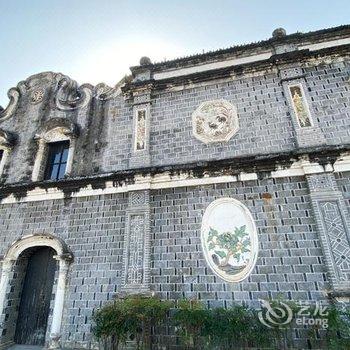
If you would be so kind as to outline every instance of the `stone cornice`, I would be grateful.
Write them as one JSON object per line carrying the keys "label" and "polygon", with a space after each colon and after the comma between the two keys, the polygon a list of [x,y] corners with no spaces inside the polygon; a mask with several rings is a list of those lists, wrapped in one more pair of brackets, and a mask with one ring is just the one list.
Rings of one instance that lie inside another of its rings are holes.
{"label": "stone cornice", "polygon": [[194,73],[181,75],[162,79],[154,79],[139,81],[128,83],[122,87],[123,94],[133,92],[131,91],[142,89],[143,86],[152,85],[155,89],[160,90],[180,85],[201,83],[201,82],[226,78],[239,77],[260,71],[263,71],[277,69],[281,66],[291,64],[304,64],[311,60],[333,57],[335,58],[344,55],[350,55],[350,44],[349,44],[332,47],[328,47],[314,51],[307,49],[292,51],[280,54],[271,54],[268,58],[235,65],[234,62],[230,66],[216,69],[213,65],[213,69],[200,71]]}
{"label": "stone cornice", "polygon": [[[254,180],[261,178],[275,178],[293,176],[301,176],[328,171],[350,171],[350,145],[330,146],[307,148],[267,155],[258,155],[203,162],[142,168],[103,174],[97,176],[69,178],[55,182],[51,181],[44,181],[17,183],[0,186],[1,202],[6,203],[19,200],[26,197],[28,193],[40,194],[37,198],[46,194],[55,194],[52,198],[69,198],[73,196],[96,195],[101,194],[127,192],[131,190],[167,188],[172,187],[192,186],[204,184]],[[8,197],[14,198],[9,202]],[[60,195],[56,196],[59,190]]]}

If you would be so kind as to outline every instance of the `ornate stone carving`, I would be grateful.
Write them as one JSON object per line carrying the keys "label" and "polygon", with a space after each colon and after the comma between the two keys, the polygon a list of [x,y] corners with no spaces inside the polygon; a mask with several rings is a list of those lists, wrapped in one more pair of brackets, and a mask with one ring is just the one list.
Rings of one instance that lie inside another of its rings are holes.
{"label": "ornate stone carving", "polygon": [[55,104],[58,109],[65,111],[74,110],[78,108],[82,108],[86,107],[92,98],[93,92],[93,87],[88,84],[78,86],[77,82],[73,80],[68,77],[61,74],[57,74],[56,77],[57,85],[55,99]]}
{"label": "ornate stone carving", "polygon": [[129,246],[128,261],[127,276],[126,280],[127,284],[132,285],[138,285],[142,284],[143,280],[143,262],[144,236],[144,232],[145,220],[144,215],[130,215],[130,227]]}
{"label": "ornate stone carving", "polygon": [[226,100],[214,100],[212,101],[203,102],[195,111],[192,116],[193,133],[196,138],[205,143],[220,142],[228,141],[237,131],[239,127],[236,107]]}
{"label": "ornate stone carving", "polygon": [[36,104],[41,102],[43,100],[45,92],[44,89],[40,88],[35,90],[31,93],[31,95],[30,100],[32,104]]}
{"label": "ornate stone carving", "polygon": [[311,127],[312,125],[309,109],[305,98],[304,93],[300,84],[296,85],[292,85],[288,86],[289,91],[291,96],[293,106],[296,117],[301,128],[302,127]]}
{"label": "ornate stone carving", "polygon": [[332,261],[336,271],[337,271],[338,277],[341,282],[347,281],[350,277],[350,243],[339,207],[338,203],[335,201],[328,201],[320,204],[323,224],[327,233],[327,237],[328,243],[332,257]]}
{"label": "ornate stone carving", "polygon": [[146,109],[142,109],[137,111],[136,117],[135,144],[135,150],[137,151],[144,150],[146,147]]}
{"label": "ornate stone carving", "polygon": [[10,101],[8,105],[4,110],[0,105],[0,123],[8,119],[13,115],[17,108],[20,95],[19,89],[17,88],[11,88],[8,92],[8,96],[10,100]]}
{"label": "ornate stone carving", "polygon": [[146,204],[146,197],[145,192],[141,191],[136,191],[138,192],[132,192],[130,195],[130,202],[129,200],[130,206],[138,206]]}
{"label": "ornate stone carving", "polygon": [[123,282],[122,291],[129,293],[136,293],[149,291],[149,280],[150,268],[149,264],[150,254],[150,212],[149,197],[150,195],[148,190],[129,192],[129,201],[126,213],[126,233],[124,249],[123,272]]}
{"label": "ornate stone carving", "polygon": [[332,177],[328,174],[316,174],[309,177],[309,187],[311,192],[314,192],[328,190],[332,190],[334,189],[334,185],[332,181]]}

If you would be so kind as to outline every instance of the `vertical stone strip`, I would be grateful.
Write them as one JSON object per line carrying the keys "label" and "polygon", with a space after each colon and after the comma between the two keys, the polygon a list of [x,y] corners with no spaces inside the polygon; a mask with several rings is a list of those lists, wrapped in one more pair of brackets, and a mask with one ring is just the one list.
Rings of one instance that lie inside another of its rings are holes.
{"label": "vertical stone strip", "polygon": [[349,228],[350,222],[349,217],[342,194],[338,189],[333,173],[318,174],[308,175],[307,177],[313,209],[317,224],[319,234],[325,257],[326,266],[327,265],[334,294],[341,296],[350,293],[350,286],[349,282],[350,276],[350,239]]}
{"label": "vertical stone strip", "polygon": [[150,134],[151,112],[151,86],[147,86],[141,90],[133,91],[133,134],[132,139],[130,163],[129,162],[130,167],[136,168],[141,167],[146,167],[150,166],[151,162],[150,155]]}
{"label": "vertical stone strip", "polygon": [[123,275],[123,284],[122,291],[129,293],[144,293],[149,291],[149,272],[150,268],[149,264],[150,246],[150,217],[149,190],[142,191],[129,192],[129,205],[126,214],[126,230],[124,252]]}
{"label": "vertical stone strip", "polygon": [[308,94],[308,90],[306,80],[301,67],[297,66],[289,66],[287,67],[281,67],[279,73],[284,92],[289,106],[293,126],[295,131],[296,141],[299,147],[307,147],[327,144],[323,133],[318,124],[317,119],[314,114],[312,106],[312,102]]}

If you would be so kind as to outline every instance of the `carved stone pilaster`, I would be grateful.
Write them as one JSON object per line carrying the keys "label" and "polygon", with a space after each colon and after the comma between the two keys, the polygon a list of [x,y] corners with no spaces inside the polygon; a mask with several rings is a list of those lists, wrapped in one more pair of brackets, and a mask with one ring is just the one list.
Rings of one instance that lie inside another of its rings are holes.
{"label": "carved stone pilaster", "polygon": [[338,189],[333,173],[324,173],[320,174],[308,175],[307,177],[312,205],[323,250],[326,264],[328,268],[330,280],[334,295],[350,294],[350,235],[349,231],[350,223],[349,215],[347,211],[342,193]]}
{"label": "carved stone pilaster", "polygon": [[139,167],[146,167],[151,165],[150,152],[150,134],[151,112],[151,86],[146,87],[137,91],[133,91],[133,133],[131,149],[130,167],[138,168]]}
{"label": "carved stone pilaster", "polygon": [[308,91],[304,75],[301,67],[297,66],[293,66],[289,67],[281,67],[279,72],[281,81],[288,104],[290,108],[291,119],[295,131],[297,143],[299,147],[307,147],[327,144],[323,133],[318,124],[317,119],[314,115],[312,106],[312,102],[308,94]]}
{"label": "carved stone pilaster", "polygon": [[150,268],[149,264],[150,246],[150,215],[149,192],[148,190],[129,192],[129,205],[126,214],[126,230],[124,252],[123,275],[123,282],[122,291],[129,293],[145,293],[149,291],[149,272]]}

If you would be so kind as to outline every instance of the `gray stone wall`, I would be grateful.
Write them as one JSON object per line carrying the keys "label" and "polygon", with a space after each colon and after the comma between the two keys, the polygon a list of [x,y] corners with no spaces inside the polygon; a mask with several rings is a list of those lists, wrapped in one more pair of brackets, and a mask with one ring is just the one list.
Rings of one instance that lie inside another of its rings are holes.
{"label": "gray stone wall", "polygon": [[[195,298],[200,299],[210,307],[229,306],[234,302],[242,302],[258,307],[261,299],[281,297],[288,299],[307,301],[327,300],[324,291],[330,288],[328,275],[313,213],[308,185],[304,176],[289,178],[267,179],[199,186],[153,190],[150,194],[150,289],[163,299]],[[34,202],[0,206],[0,238],[2,255],[15,239],[28,234],[49,233],[64,239],[74,255],[74,261],[70,268],[63,320],[62,341],[65,346],[72,347],[91,346],[91,317],[93,309],[112,299],[120,291],[123,284],[123,264],[126,236],[126,220],[130,198],[128,194],[107,195],[39,202]],[[230,197],[241,201],[251,211],[258,230],[259,251],[257,263],[252,272],[244,281],[236,283],[227,283],[213,273],[205,261],[201,247],[200,234],[202,219],[206,207],[214,200],[223,197]],[[349,173],[338,174],[338,184],[348,198],[347,180]]]}
{"label": "gray stone wall", "polygon": [[[225,82],[215,81],[176,91],[155,90],[152,94],[150,125],[150,153],[151,165],[181,164],[196,161],[215,160],[246,155],[277,153],[283,151],[289,151],[296,148],[296,139],[292,121],[293,116],[276,69],[269,72],[261,72],[253,76],[242,76]],[[2,128],[17,135],[17,142],[9,159],[2,181],[9,182],[30,181],[37,149],[37,144],[34,138],[40,127],[52,118],[65,118],[76,124],[80,130],[73,159],[72,176],[91,175],[101,173],[128,169],[130,165],[132,142],[133,114],[132,103],[121,95],[115,96],[107,101],[93,100],[88,106],[80,110],[62,111],[52,108],[54,89],[51,82],[39,80],[38,86],[44,87],[47,91],[43,102],[32,106],[24,94],[14,117],[0,124]],[[348,59],[343,62],[335,62],[316,66],[309,64],[303,68],[308,96],[311,102],[311,108],[327,144],[336,145],[350,142],[349,113],[349,86],[347,80],[350,64]],[[240,127],[237,134],[228,141],[206,145],[193,136],[191,116],[200,103],[213,99],[226,99],[237,107]]]}
{"label": "gray stone wall", "polygon": [[[66,202],[62,200],[5,205],[0,206],[0,228],[1,250],[0,255],[5,253],[10,244],[18,238],[29,234],[50,233],[63,239],[74,253],[74,261],[70,267],[63,322],[62,336],[65,342],[74,348],[75,343],[83,344],[91,340],[91,315],[94,308],[111,299],[121,285],[122,265],[125,218],[125,208],[127,204],[127,195],[106,195],[74,199]],[[11,307],[4,312],[10,313]],[[15,323],[11,325],[15,328]]]}
{"label": "gray stone wall", "polygon": [[[322,292],[328,282],[320,245],[318,238],[305,179],[300,177],[271,180],[251,181],[191,188],[167,189],[157,191],[153,193],[152,216],[153,220],[152,231],[152,250],[151,263],[152,288],[163,298],[176,299],[184,297],[201,299],[211,306],[228,306],[233,302],[246,302],[255,306],[259,305],[259,299],[282,297],[295,300],[315,300],[324,299]],[[205,209],[212,201],[222,197],[231,197],[237,199],[247,206],[252,214],[258,229],[259,250],[257,263],[251,275],[240,283],[227,283],[215,275],[208,266],[203,256],[200,239],[201,221]]]}

